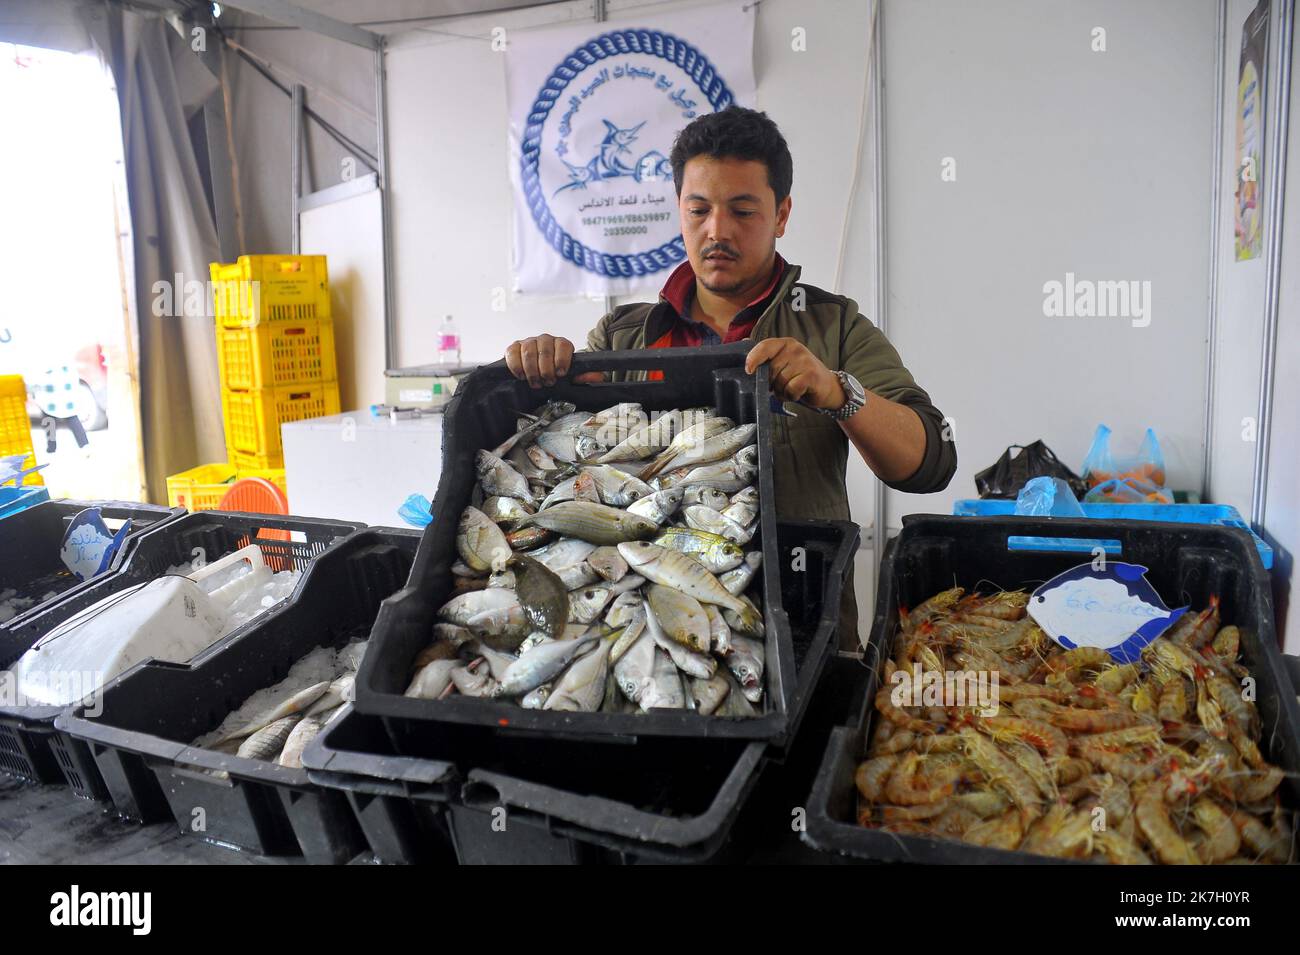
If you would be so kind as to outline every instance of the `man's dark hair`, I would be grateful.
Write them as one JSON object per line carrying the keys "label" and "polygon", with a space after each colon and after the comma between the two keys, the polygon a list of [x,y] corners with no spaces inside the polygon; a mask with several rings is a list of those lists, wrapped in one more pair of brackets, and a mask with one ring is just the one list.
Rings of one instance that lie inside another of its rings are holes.
{"label": "man's dark hair", "polygon": [[720,111],[699,116],[684,128],[675,139],[670,158],[676,192],[680,196],[686,162],[702,154],[716,158],[730,158],[761,161],[766,165],[768,183],[774,193],[778,204],[790,194],[793,176],[792,159],[786,142],[775,123],[763,112],[733,105]]}

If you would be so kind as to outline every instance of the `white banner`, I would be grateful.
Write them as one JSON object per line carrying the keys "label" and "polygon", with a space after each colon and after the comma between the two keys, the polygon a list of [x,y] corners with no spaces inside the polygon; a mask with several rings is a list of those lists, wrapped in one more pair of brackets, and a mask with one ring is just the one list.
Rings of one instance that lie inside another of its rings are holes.
{"label": "white banner", "polygon": [[657,288],[685,257],[669,155],[675,135],[696,116],[735,104],[753,106],[755,88],[752,66],[754,11],[736,2],[649,15],[624,27],[606,22],[510,34],[506,56],[511,175],[515,191],[514,236],[515,291],[525,294],[622,294],[648,287]]}

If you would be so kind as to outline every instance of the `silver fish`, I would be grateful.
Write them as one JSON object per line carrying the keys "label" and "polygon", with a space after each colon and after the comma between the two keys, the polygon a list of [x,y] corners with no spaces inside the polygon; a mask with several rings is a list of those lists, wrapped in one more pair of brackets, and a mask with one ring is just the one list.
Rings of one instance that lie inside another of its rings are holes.
{"label": "silver fish", "polygon": [[688,526],[695,529],[710,532],[742,545],[749,542],[754,533],[725,517],[719,512],[704,505],[691,505],[683,509],[683,516]]}
{"label": "silver fish", "polygon": [[644,577],[629,572],[629,573],[617,581],[610,584],[609,588],[616,595],[620,595],[632,592],[636,590],[647,582]]}
{"label": "silver fish", "polygon": [[577,475],[575,475],[558,483],[544,499],[541,504],[539,509],[544,510],[559,502],[575,500]]}
{"label": "silver fish", "polygon": [[740,565],[744,559],[744,551],[739,545],[716,534],[691,528],[667,527],[652,538],[652,543],[688,555],[701,564],[712,573],[722,573]]}
{"label": "silver fish", "polygon": [[[678,552],[643,540],[619,545],[620,552],[635,571],[650,580],[689,595],[703,603],[711,603],[734,610],[741,619],[745,620],[754,614],[752,605],[747,606],[742,599],[726,591],[713,575],[699,562]],[[746,633],[752,627],[752,623],[746,623]]]}
{"label": "silver fish", "polygon": [[302,754],[306,747],[320,732],[323,727],[323,722],[310,716],[306,716],[293,726],[285,741],[277,761],[279,765],[289,768],[302,768]]}
{"label": "silver fish", "polygon": [[530,504],[534,503],[527,479],[507,461],[486,450],[480,450],[476,457],[476,473],[486,494],[511,497],[524,501]]}
{"label": "silver fish", "polygon": [[422,699],[438,699],[445,695],[451,683],[451,673],[465,664],[457,659],[444,659],[431,662],[419,670],[404,693],[406,697]]}
{"label": "silver fish", "polygon": [[628,572],[628,565],[615,546],[606,545],[597,548],[586,558],[587,565],[603,579],[612,582],[622,579]]}
{"label": "silver fish", "polygon": [[503,458],[530,483],[530,491],[532,482],[538,482],[544,480],[549,473],[536,466],[526,452],[525,448],[521,445],[515,445]]}
{"label": "silver fish", "polygon": [[280,752],[294,727],[302,718],[300,714],[293,714],[279,719],[261,728],[245,739],[236,752],[238,757],[261,760],[273,760]]}
{"label": "silver fish", "polygon": [[563,537],[533,552],[529,556],[545,565],[553,571],[557,572],[563,568],[580,564],[595,550],[597,545],[577,538]]}
{"label": "silver fish", "polygon": [[594,438],[583,435],[576,436],[557,432],[544,432],[536,436],[537,445],[557,461],[569,464],[592,461],[598,458],[602,452],[602,445]]}
{"label": "silver fish", "polygon": [[536,646],[540,644],[554,641],[554,638],[550,637],[543,633],[535,631],[531,633],[521,642],[517,652],[517,656],[521,655]]}
{"label": "silver fish", "polygon": [[457,595],[445,603],[438,612],[438,619],[443,622],[469,628],[469,621],[475,616],[490,610],[506,609],[518,605],[519,601],[515,592],[504,588],[489,588]]}
{"label": "silver fish", "polygon": [[758,450],[757,445],[751,445],[741,448],[732,458],[738,470],[743,471],[751,471],[756,478],[759,463]]}
{"label": "silver fish", "polygon": [[655,619],[662,630],[671,640],[697,653],[708,654],[711,646],[711,635],[709,619],[700,603],[693,597],[674,588],[655,583],[646,589],[646,599]]}
{"label": "silver fish", "polygon": [[687,674],[708,679],[717,670],[717,661],[705,653],[694,652],[666,633],[653,609],[647,605],[645,609],[646,629],[659,648],[667,653],[675,666]]}
{"label": "silver fish", "polygon": [[574,478],[574,501],[583,501],[598,504],[603,503],[597,483],[593,475],[584,470]]}
{"label": "silver fish", "polygon": [[545,702],[543,708],[549,710],[593,712],[599,708],[604,698],[609,668],[609,657],[613,639],[607,637],[600,640],[595,649],[576,659],[555,682],[553,691]]}
{"label": "silver fish", "polygon": [[573,501],[556,504],[524,519],[520,524],[526,526],[540,526],[567,536],[578,537],[596,544],[613,544],[648,537],[658,532],[659,528],[653,521],[605,505]]}
{"label": "silver fish", "polygon": [[300,714],[324,694],[330,687],[332,681],[322,681],[290,694],[290,696],[252,719],[234,731],[226,733],[213,742],[220,743],[252,735],[264,728],[291,715]]}
{"label": "silver fish", "polygon": [[433,633],[435,640],[450,642],[457,647],[473,638],[473,634],[468,628],[456,624],[444,623],[435,623],[433,627]]}
{"label": "silver fish", "polygon": [[723,613],[724,619],[733,632],[738,632],[744,635],[760,639],[764,636],[765,628],[762,612],[752,599],[742,593],[738,598],[747,608],[747,612],[742,614],[730,608],[724,608]]}
{"label": "silver fish", "polygon": [[489,671],[493,678],[499,681],[503,678],[508,669],[517,659],[515,655],[496,650],[481,641],[476,641],[472,646],[475,655],[481,657],[486,661]]}
{"label": "silver fish", "polygon": [[457,560],[452,565],[451,570],[454,575],[470,579],[479,578],[485,575],[486,571],[476,570],[472,568],[462,560]]}
{"label": "silver fish", "polygon": [[616,663],[640,638],[646,628],[646,617],[642,603],[642,599],[634,595],[628,595],[636,606],[612,607],[605,617],[606,624],[612,627],[621,627],[622,631],[611,651],[611,660]]}
{"label": "silver fish", "polygon": [[530,691],[521,698],[520,704],[522,708],[529,709],[542,709],[553,688],[553,684],[548,683],[538,687]]}
{"label": "silver fish", "polygon": [[762,642],[745,637],[736,635],[733,638],[733,648],[726,661],[728,668],[736,678],[745,694],[746,698],[755,703],[761,697],[764,668],[765,650]]}
{"label": "silver fish", "polygon": [[572,566],[563,568],[556,572],[566,591],[573,591],[586,586],[599,580],[599,575],[584,561]]}
{"label": "silver fish", "polygon": [[535,512],[535,507],[516,498],[494,495],[487,498],[479,509],[496,524],[512,527],[522,518]]}
{"label": "silver fish", "polygon": [[[736,491],[750,484],[757,476],[757,466],[742,465],[733,458],[727,461],[695,467],[667,486],[707,485],[728,493]],[[682,468],[669,473],[673,475],[681,474]]]}
{"label": "silver fish", "polygon": [[713,653],[724,657],[731,651],[731,631],[724,618],[721,609],[711,604],[703,604],[703,609],[708,619],[710,635],[710,648]]}
{"label": "silver fish", "polygon": [[731,419],[719,416],[698,421],[678,432],[665,450],[655,457],[650,469],[646,473],[646,478],[653,477],[670,464],[676,465],[676,458],[696,445],[725,432],[735,427]]}
{"label": "silver fish", "polygon": [[497,687],[497,695],[514,696],[523,694],[549,681],[565,668],[577,654],[588,648],[600,638],[594,636],[573,640],[559,640],[539,645],[521,655],[511,666]]}
{"label": "silver fish", "polygon": [[354,696],[355,672],[348,672],[332,681],[325,692],[305,710],[305,717],[313,717],[318,715],[352,700]]}
{"label": "silver fish", "polygon": [[724,678],[721,674],[715,673],[710,679],[703,679],[694,676],[688,680],[688,687],[697,709],[703,715],[713,715],[725,700],[731,689],[731,683]]}
{"label": "silver fish", "polygon": [[759,503],[758,489],[753,486],[749,486],[735,493],[730,499],[730,504],[747,504],[757,507]]}
{"label": "silver fish", "polygon": [[628,506],[628,512],[647,518],[661,525],[667,522],[683,503],[685,492],[680,488],[672,488],[660,491],[655,491],[648,495],[642,497]]}
{"label": "silver fish", "polygon": [[757,550],[746,553],[743,564],[719,575],[719,582],[732,594],[739,595],[745,591],[756,574],[762,562],[762,552]]}
{"label": "silver fish", "polygon": [[541,471],[552,471],[560,469],[560,463],[534,442],[525,449],[525,453],[532,464]]}
{"label": "silver fish", "polygon": [[685,697],[678,670],[667,651],[656,647],[650,686],[644,689],[640,697],[639,704],[643,710],[659,708],[680,709],[685,708]]}
{"label": "silver fish", "polygon": [[643,411],[640,403],[630,402],[614,405],[588,417],[584,422],[585,427],[597,429],[602,429],[612,425],[617,427],[621,424],[625,433],[631,427],[641,427],[648,421],[647,417]]}
{"label": "silver fish", "polygon": [[514,649],[522,639],[534,626],[523,604],[517,603],[507,607],[489,610],[473,615],[466,625],[481,639],[500,649]]}
{"label": "silver fish", "polygon": [[466,507],[460,518],[456,539],[457,549],[467,566],[479,571],[488,571],[502,567],[511,555],[511,549],[502,531],[486,514],[474,507]]}
{"label": "silver fish", "polygon": [[599,457],[596,463],[603,464],[642,459],[663,449],[670,443],[681,423],[681,412],[671,411],[663,414],[644,426],[629,433],[627,437],[613,448]]}
{"label": "silver fish", "polygon": [[678,468],[688,465],[702,465],[717,462],[729,458],[741,449],[746,447],[754,442],[757,428],[757,424],[747,424],[709,437],[687,447],[671,459],[672,467]]}
{"label": "silver fish", "polygon": [[577,436],[588,418],[588,412],[575,411],[558,418],[547,425],[544,431],[548,433],[559,433]]}
{"label": "silver fish", "polygon": [[496,695],[498,683],[491,675],[487,666],[476,660],[467,666],[452,671],[451,679],[458,692],[464,695],[474,697],[490,697]]}
{"label": "silver fish", "polygon": [[613,595],[608,588],[600,587],[589,587],[569,593],[569,609],[568,620],[588,624],[600,616]]}
{"label": "silver fish", "polygon": [[728,506],[729,502],[726,494],[716,488],[706,485],[692,485],[688,487],[671,489],[669,490],[680,490],[683,495],[683,503],[687,505],[701,504],[720,511],[724,507]]}
{"label": "silver fish", "polygon": [[741,688],[728,669],[720,668],[717,675],[722,677],[727,682],[729,689],[728,694],[714,714],[719,717],[732,717],[751,718],[760,714],[745,696]]}
{"label": "silver fish", "polygon": [[734,522],[738,526],[744,528],[751,528],[759,516],[758,505],[743,501],[738,501],[731,503],[720,512],[723,517]]}
{"label": "silver fish", "polygon": [[638,637],[626,651],[614,661],[614,673],[619,689],[627,699],[634,703],[640,703],[644,693],[653,686],[657,644],[643,626]]}
{"label": "silver fish", "polygon": [[593,479],[601,502],[616,507],[625,507],[653,492],[649,485],[635,477],[610,465],[585,466],[581,471]]}
{"label": "silver fish", "polygon": [[558,418],[575,412],[575,407],[572,403],[559,401],[549,401],[539,409],[537,416],[532,416],[526,425],[517,428],[517,432],[493,450],[496,455],[504,455],[520,442],[545,428]]}
{"label": "silver fish", "polygon": [[514,571],[508,569],[498,573],[494,573],[489,576],[487,587],[492,588],[515,590],[517,584],[517,578]]}

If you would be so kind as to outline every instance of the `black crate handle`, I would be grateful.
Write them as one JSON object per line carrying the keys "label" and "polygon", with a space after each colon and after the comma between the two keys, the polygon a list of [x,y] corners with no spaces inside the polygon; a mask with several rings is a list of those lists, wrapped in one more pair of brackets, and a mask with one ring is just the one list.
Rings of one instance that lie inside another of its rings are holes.
{"label": "black crate handle", "polygon": [[[569,373],[565,378],[592,372],[646,370],[660,368],[663,364],[663,353],[657,349],[632,349],[612,351],[575,351],[572,357]],[[477,368],[476,373],[489,380],[509,379],[514,377],[508,368],[504,359],[500,359],[495,362]],[[726,345],[714,346],[707,350],[712,354],[745,356],[757,342],[745,340]]]}

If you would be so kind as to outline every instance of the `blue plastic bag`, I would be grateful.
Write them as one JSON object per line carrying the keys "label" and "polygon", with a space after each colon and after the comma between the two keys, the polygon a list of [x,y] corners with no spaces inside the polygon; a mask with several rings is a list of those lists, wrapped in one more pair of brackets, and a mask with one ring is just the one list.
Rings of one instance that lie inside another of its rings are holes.
{"label": "blue plastic bag", "polygon": [[1027,482],[1020,492],[1016,500],[1015,512],[1017,515],[1080,518],[1086,516],[1066,481],[1060,478],[1046,477],[1037,477]]}
{"label": "blue plastic bag", "polygon": [[420,494],[412,494],[404,502],[398,510],[398,516],[408,525],[422,529],[432,522],[432,505],[428,498]]}

